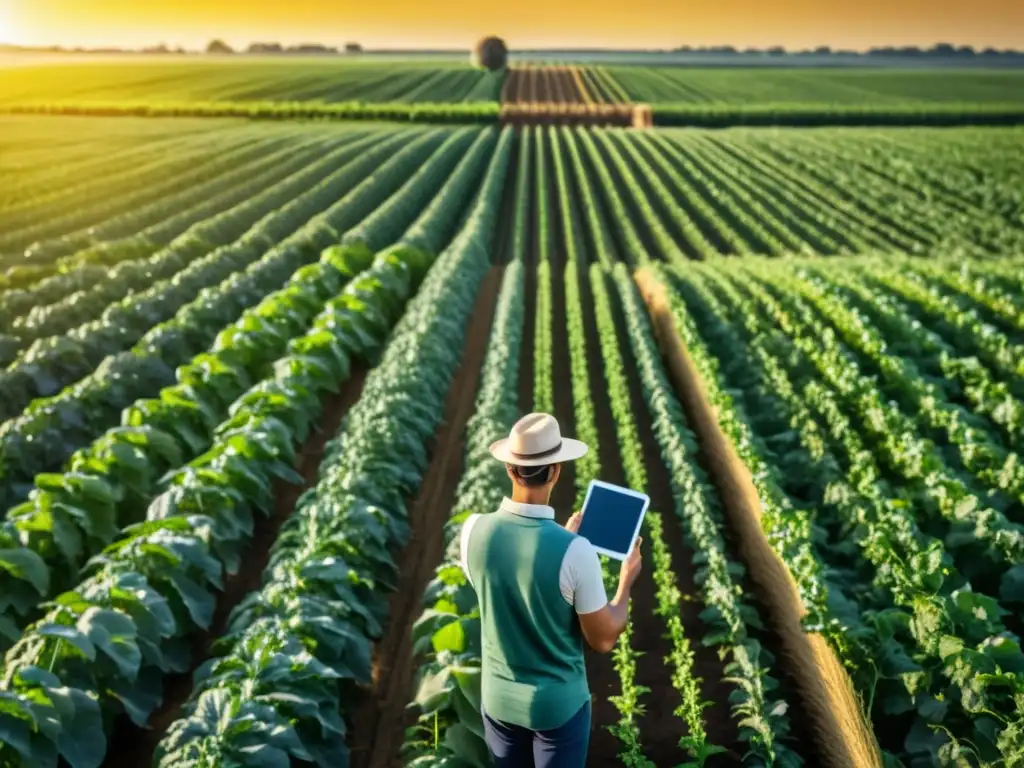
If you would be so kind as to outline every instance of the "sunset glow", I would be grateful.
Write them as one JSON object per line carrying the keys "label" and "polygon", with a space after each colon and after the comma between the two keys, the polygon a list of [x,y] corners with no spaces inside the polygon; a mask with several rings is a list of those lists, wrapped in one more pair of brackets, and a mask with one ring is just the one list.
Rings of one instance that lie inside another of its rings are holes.
{"label": "sunset glow", "polygon": [[792,48],[826,45],[863,49],[875,45],[928,45],[941,41],[978,46],[1024,47],[1024,4],[1017,0],[978,0],[974,2],[918,0],[869,0],[823,4],[816,0],[721,0],[713,3],[690,0],[594,0],[555,4],[545,0],[524,0],[503,4],[470,3],[466,0],[426,3],[421,0],[377,0],[373,3],[327,0],[163,0],[0,0],[0,39],[29,45],[140,46],[162,43],[198,48],[216,36],[240,47],[254,40],[276,40],[288,44],[315,41],[339,46],[354,39],[369,47],[468,47],[482,33],[502,34],[513,47],[674,47],[685,45],[786,46]]}
{"label": "sunset glow", "polygon": [[0,43],[11,43],[17,41],[18,34],[14,19],[13,8],[8,0],[0,0]]}

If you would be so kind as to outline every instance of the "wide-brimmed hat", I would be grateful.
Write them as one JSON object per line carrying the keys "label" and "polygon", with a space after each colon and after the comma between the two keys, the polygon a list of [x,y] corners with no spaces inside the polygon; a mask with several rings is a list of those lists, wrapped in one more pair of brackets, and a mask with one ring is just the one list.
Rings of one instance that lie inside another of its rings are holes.
{"label": "wide-brimmed hat", "polygon": [[543,413],[531,413],[514,424],[507,438],[500,439],[490,446],[490,452],[497,459],[506,463],[521,466],[538,466],[576,460],[587,454],[589,448],[581,441],[562,437],[557,420],[551,415]]}

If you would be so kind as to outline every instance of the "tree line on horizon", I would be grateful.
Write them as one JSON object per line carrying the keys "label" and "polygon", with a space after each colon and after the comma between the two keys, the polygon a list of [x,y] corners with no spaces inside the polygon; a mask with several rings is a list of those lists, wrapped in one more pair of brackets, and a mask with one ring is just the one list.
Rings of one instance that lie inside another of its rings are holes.
{"label": "tree line on horizon", "polygon": [[[673,49],[558,48],[545,49],[512,50],[513,53],[589,53],[683,54],[698,56],[731,57],[841,57],[876,58],[1009,59],[1024,59],[1024,50],[985,48],[941,42],[929,47],[907,46],[878,46],[862,51],[827,46],[790,50],[783,46],[756,47],[716,46],[696,46],[683,45]],[[253,42],[244,48],[236,49],[222,39],[212,39],[202,51],[190,51],[180,46],[171,47],[163,44],[138,48],[107,47],[23,46],[0,43],[0,51],[19,52],[92,53],[127,53],[182,55],[193,53],[205,53],[211,55],[353,55],[364,53],[466,53],[469,49],[426,49],[365,50],[359,42],[349,42],[340,48],[317,43],[307,43],[287,46],[277,42]]]}

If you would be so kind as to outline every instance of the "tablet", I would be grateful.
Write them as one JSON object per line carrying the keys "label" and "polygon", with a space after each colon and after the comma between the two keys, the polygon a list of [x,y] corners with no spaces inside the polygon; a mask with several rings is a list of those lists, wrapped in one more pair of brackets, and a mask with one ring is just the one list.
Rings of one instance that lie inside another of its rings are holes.
{"label": "tablet", "polygon": [[581,523],[577,534],[588,539],[598,552],[614,559],[624,560],[632,548],[640,530],[644,516],[649,504],[649,496],[636,491],[596,480],[592,480],[583,504]]}

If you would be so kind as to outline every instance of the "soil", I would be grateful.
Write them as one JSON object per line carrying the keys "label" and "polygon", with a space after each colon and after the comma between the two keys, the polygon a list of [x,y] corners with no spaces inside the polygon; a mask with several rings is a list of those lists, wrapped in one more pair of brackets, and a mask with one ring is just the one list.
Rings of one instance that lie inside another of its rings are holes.
{"label": "soil", "polygon": [[415,499],[409,507],[409,520],[412,532],[410,540],[397,557],[400,583],[390,599],[389,621],[384,636],[374,647],[373,680],[366,697],[351,719],[350,737],[351,765],[355,768],[382,768],[401,765],[399,751],[411,716],[406,707],[411,698],[417,661],[412,652],[412,626],[421,611],[421,597],[445,551],[444,526],[455,500],[455,492],[463,470],[465,425],[475,410],[476,391],[487,346],[495,302],[501,284],[502,268],[494,267],[485,278],[480,288],[464,347],[462,361],[449,390],[440,429],[434,439],[430,462]]}
{"label": "soil", "polygon": [[639,108],[629,104],[594,104],[546,101],[528,102],[523,101],[515,103],[502,103],[499,115],[499,122],[504,125],[556,125],[589,126],[648,127],[638,115]]}
{"label": "soil", "polygon": [[571,67],[546,67],[528,66],[510,69],[502,90],[500,120],[502,124],[521,125],[612,125],[625,127],[637,125],[634,105],[618,103],[591,103],[583,91],[586,86]]}
{"label": "soil", "polygon": [[521,80],[520,78],[513,78],[510,76],[505,78],[500,95],[500,101],[503,103],[513,103],[517,101],[519,97],[518,93]]}
{"label": "soil", "polygon": [[252,540],[248,547],[239,572],[224,579],[224,590],[219,597],[210,630],[193,635],[190,644],[192,666],[187,673],[165,677],[162,705],[150,716],[148,728],[138,728],[125,715],[118,718],[109,742],[112,746],[104,763],[104,768],[137,768],[151,765],[155,748],[193,690],[194,671],[211,656],[211,645],[224,634],[230,613],[246,595],[260,588],[263,572],[269,559],[270,550],[281,527],[294,510],[298,497],[315,484],[326,443],[335,435],[343,417],[360,396],[367,371],[360,366],[354,368],[339,392],[328,396],[318,423],[319,429],[311,434],[299,451],[296,458],[297,470],[304,480],[301,486],[275,481],[275,506],[272,516],[256,518]]}
{"label": "soil", "polygon": [[705,394],[700,376],[673,324],[662,285],[643,269],[635,277],[652,318],[656,337],[677,394],[698,437],[709,474],[719,492],[732,535],[749,572],[758,602],[765,607],[775,640],[768,648],[776,657],[778,670],[784,674],[783,686],[791,686],[799,695],[790,697],[790,722],[809,764],[840,768],[878,768],[882,761],[870,726],[863,720],[853,687],[836,655],[820,635],[804,632],[800,622],[804,612],[793,577],[769,544],[760,525],[761,506],[749,472],[720,428],[716,415]]}
{"label": "soil", "polygon": [[579,91],[571,69],[567,67],[532,67],[510,69],[502,94],[502,103],[518,103],[543,102],[569,104],[584,104],[585,100]]}

